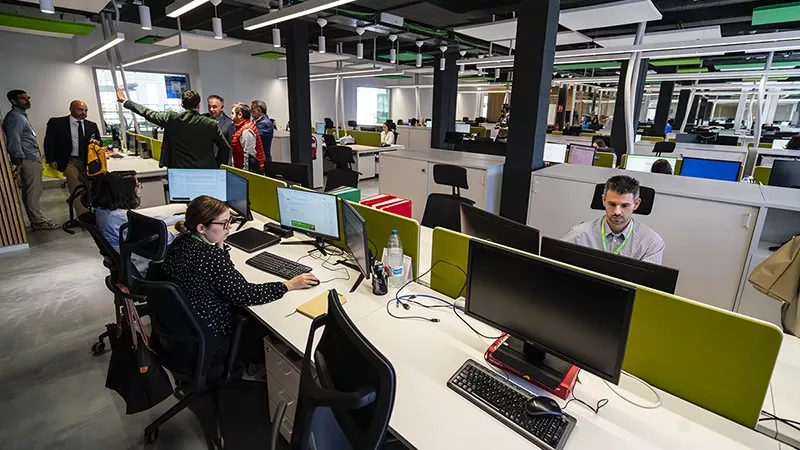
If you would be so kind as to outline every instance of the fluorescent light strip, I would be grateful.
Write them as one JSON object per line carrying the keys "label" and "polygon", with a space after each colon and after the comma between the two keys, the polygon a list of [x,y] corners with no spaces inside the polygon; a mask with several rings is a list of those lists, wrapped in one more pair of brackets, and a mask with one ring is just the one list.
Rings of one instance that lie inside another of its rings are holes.
{"label": "fluorescent light strip", "polygon": [[[350,75],[367,74],[374,74],[370,76],[376,76],[375,74],[383,71],[385,69],[379,68],[374,69],[356,70],[351,71],[333,72],[318,73],[312,74],[309,77],[311,80],[325,78],[323,79],[334,79],[339,76],[346,77]],[[286,76],[281,76],[278,80],[286,80],[289,78]],[[389,73],[395,73],[393,72],[386,72]]]}
{"label": "fluorescent light strip", "polygon": [[142,63],[165,57],[184,52],[188,50],[185,44],[178,47],[170,47],[166,49],[145,56],[122,64],[123,68]]}
{"label": "fluorescent light strip", "polygon": [[166,6],[165,11],[167,16],[172,18],[176,18],[202,5],[203,4],[208,2],[208,0],[179,0]]}
{"label": "fluorescent light strip", "polygon": [[[343,79],[367,78],[373,77],[377,77],[377,74],[364,74],[360,75],[338,76],[311,79],[310,81],[324,81],[335,80],[340,77]],[[386,72],[380,75],[402,75],[405,73],[401,71],[399,72]]]}
{"label": "fluorescent light strip", "polygon": [[80,64],[94,57],[122,42],[126,39],[123,33],[117,33],[115,36],[95,47],[90,50],[77,60],[76,59],[75,64]]}
{"label": "fluorescent light strip", "polygon": [[349,3],[356,0],[309,0],[298,4],[289,6],[275,12],[269,13],[243,22],[243,29],[250,31],[282,22],[290,20]]}

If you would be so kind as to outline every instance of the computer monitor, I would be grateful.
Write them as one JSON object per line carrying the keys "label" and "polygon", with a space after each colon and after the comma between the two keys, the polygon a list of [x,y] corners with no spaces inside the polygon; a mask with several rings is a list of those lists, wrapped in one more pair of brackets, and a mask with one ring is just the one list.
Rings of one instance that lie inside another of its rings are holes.
{"label": "computer monitor", "polygon": [[564,163],[566,158],[567,145],[563,144],[545,143],[544,157],[544,161],[554,163]]}
{"label": "computer monitor", "polygon": [[[339,216],[336,196],[312,191],[278,187],[277,191],[280,222],[282,226],[301,232],[315,238],[315,241],[305,242],[294,242],[294,244],[311,244],[318,248],[323,254],[328,255],[323,248],[324,240],[340,240],[339,223]],[[286,245],[293,243],[282,243]]]}
{"label": "computer monitor", "polygon": [[596,151],[594,147],[575,144],[569,144],[569,158],[568,162],[572,164],[586,165],[591,166],[594,162]]}
{"label": "computer monitor", "polygon": [[290,184],[298,184],[306,188],[312,188],[308,172],[308,167],[303,164],[288,163],[269,161],[265,163],[264,173],[265,171],[265,176],[276,179],[281,179],[286,181]]}
{"label": "computer monitor", "polygon": [[668,293],[674,294],[676,288],[679,272],[675,269],[653,263],[643,261],[592,248],[582,246],[557,239],[542,236],[541,249],[541,256],[562,262],[630,282]]}
{"label": "computer monitor", "polygon": [[772,165],[772,169],[768,185],[774,186],[794,188],[800,188],[800,161],[779,160],[775,160]]}
{"label": "computer monitor", "polygon": [[539,254],[539,230],[524,225],[514,221],[494,214],[474,206],[468,205],[462,203],[460,220],[462,233],[534,254]]}
{"label": "computer monitor", "polygon": [[465,311],[467,315],[502,330],[512,336],[492,356],[518,369],[547,387],[558,386],[571,363],[613,383],[618,383],[626,348],[636,288],[576,270],[542,258],[513,251],[474,239],[469,242],[469,248]]}
{"label": "computer monitor", "polygon": [[226,171],[226,189],[227,193],[226,202],[231,209],[239,215],[240,229],[246,221],[252,220],[252,216],[249,205],[249,185],[247,179],[232,172]]}
{"label": "computer monitor", "polygon": [[785,148],[789,141],[788,139],[774,139],[772,143],[772,149],[785,149]]}
{"label": "computer monitor", "polygon": [[327,133],[326,129],[325,124],[324,122],[317,122],[319,123],[315,123],[315,133],[318,134],[323,135]]}
{"label": "computer monitor", "polygon": [[362,281],[370,278],[371,260],[368,245],[366,222],[350,203],[347,200],[341,199],[342,211],[342,218],[345,244],[349,252],[355,260],[356,265],[346,264],[362,273],[349,292],[354,292]]}
{"label": "computer monitor", "polygon": [[168,179],[169,199],[171,203],[187,203],[199,196],[204,195],[210,196],[222,201],[227,201],[227,185],[226,170],[218,169],[180,169],[168,168]]}
{"label": "computer monitor", "polygon": [[627,156],[627,160],[625,168],[627,170],[643,172],[650,172],[654,162],[661,159],[668,161],[673,169],[675,168],[678,158],[670,157],[662,157],[642,155],[637,155],[629,154]]}
{"label": "computer monitor", "polygon": [[470,133],[470,124],[466,123],[457,123],[455,127],[455,131],[461,133],[467,134]]}
{"label": "computer monitor", "polygon": [[739,173],[741,165],[740,161],[727,161],[719,160],[684,157],[681,166],[680,176],[721,180],[726,181],[738,181]]}
{"label": "computer monitor", "polygon": [[431,128],[433,123],[431,120],[428,120],[425,124],[426,127]]}

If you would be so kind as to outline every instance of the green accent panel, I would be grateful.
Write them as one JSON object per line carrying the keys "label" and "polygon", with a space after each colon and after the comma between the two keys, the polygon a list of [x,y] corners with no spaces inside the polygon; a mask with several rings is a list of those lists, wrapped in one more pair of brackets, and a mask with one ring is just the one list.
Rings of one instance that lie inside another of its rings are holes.
{"label": "green accent panel", "polygon": [[681,171],[682,165],[682,159],[678,159],[676,162],[675,166],[673,169],[673,174],[675,175],[679,175]]}
{"label": "green accent panel", "polygon": [[627,168],[627,154],[623,154],[621,158],[621,160],[620,167],[625,168]]}
{"label": "green accent panel", "polygon": [[151,139],[150,147],[152,152],[153,157],[156,161],[160,161],[161,152],[162,146],[162,141],[160,140],[155,139]]}
{"label": "green accent panel", "polygon": [[598,167],[614,168],[614,161],[616,156],[614,153],[606,152],[602,152],[598,151],[596,154],[596,158],[592,165]]}
{"label": "green accent panel", "polygon": [[285,187],[289,186],[285,182],[263,176],[251,172],[224,165],[220,167],[245,178],[248,180],[249,188],[249,198],[252,210],[277,221],[281,219],[278,210],[277,187]]}
{"label": "green accent panel", "polygon": [[781,5],[773,5],[760,7],[753,9],[751,24],[755,26],[779,23],[783,23],[796,21],[800,21],[800,2],[794,2]]}
{"label": "green accent panel", "polygon": [[642,140],[646,141],[659,142],[663,142],[663,139],[659,137],[653,136],[644,136],[643,135]]}
{"label": "green accent panel", "polygon": [[266,52],[257,53],[250,55],[253,56],[268,59],[278,59],[282,58],[286,56],[285,53],[278,52],[274,51],[264,51]]}
{"label": "green accent panel", "polygon": [[695,68],[679,68],[677,72],[680,73],[703,73],[708,72],[708,68],[706,67],[699,67]]}
{"label": "green accent panel", "polygon": [[755,166],[753,173],[753,178],[758,182],[764,185],[768,185],[769,183],[772,168],[764,166]]}
{"label": "green accent panel", "polygon": [[41,18],[26,16],[15,14],[0,13],[0,26],[50,32],[73,35],[87,35],[95,29],[95,24],[87,23],[79,23],[68,21]]}
{"label": "green accent panel", "polygon": [[466,272],[467,268],[469,243],[470,236],[438,227],[433,230],[432,239],[430,286],[431,288],[452,298],[463,295],[462,288],[465,282],[464,273],[448,264],[442,263],[436,264],[437,260],[450,263],[462,269]]}
{"label": "green accent panel", "polygon": [[[772,77],[768,77],[768,81],[784,81],[788,80],[789,77],[780,77],[774,76]],[[753,81],[757,82],[761,80],[761,78],[759,77],[752,77],[750,78],[744,78],[741,80],[746,81]]]}
{"label": "green accent panel", "polygon": [[649,64],[656,67],[682,66],[683,65],[687,66],[691,65],[698,66],[702,64],[703,60],[699,58],[677,58],[675,59],[651,60],[650,59]]}
{"label": "green accent panel", "polygon": [[381,138],[379,132],[370,132],[354,130],[348,130],[347,133],[353,137],[358,145],[363,145],[375,147],[380,147],[381,143]]}
{"label": "green accent panel", "polygon": [[379,78],[390,79],[409,79],[413,77],[409,75],[397,74],[388,74],[386,75],[377,75],[375,76]]}
{"label": "green accent panel", "polygon": [[141,44],[151,45],[159,41],[165,37],[154,35],[148,35],[141,38],[140,38],[135,41],[136,43]]}
{"label": "green accent panel", "polygon": [[391,234],[392,230],[397,230],[402,241],[404,253],[410,257],[412,261],[414,276],[416,277],[419,272],[419,247],[420,241],[419,237],[420,225],[416,220],[412,219],[359,204],[351,202],[351,204],[362,217],[366,221],[367,233],[369,237],[376,245],[378,252],[377,256],[380,258],[384,247],[388,241]]}
{"label": "green accent panel", "polygon": [[[397,54],[397,60],[401,62],[405,62],[416,61],[416,57],[417,53],[408,51],[404,51]],[[387,61],[391,59],[389,54],[378,55],[379,59]],[[426,54],[422,54],[422,60],[429,60],[433,59],[433,56]]]}
{"label": "green accent panel", "polygon": [[604,62],[582,63],[554,65],[554,69],[559,70],[572,70],[595,69],[618,69],[622,66],[620,62],[612,61],[606,61]]}
{"label": "green accent panel", "polygon": [[458,80],[461,81],[493,81],[495,78],[492,76],[465,76],[463,77],[459,77]]}

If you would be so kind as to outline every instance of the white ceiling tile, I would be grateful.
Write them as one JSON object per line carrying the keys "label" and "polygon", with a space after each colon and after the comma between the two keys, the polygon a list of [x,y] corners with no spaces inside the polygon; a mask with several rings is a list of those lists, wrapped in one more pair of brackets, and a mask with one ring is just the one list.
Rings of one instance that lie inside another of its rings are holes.
{"label": "white ceiling tile", "polygon": [[[220,39],[216,39],[212,36],[208,36],[187,32],[182,32],[182,41],[190,50],[207,51],[212,51],[241,44],[242,41],[230,38]],[[170,47],[178,46],[179,42],[178,33],[155,42],[155,45]]]}
{"label": "white ceiling tile", "polygon": [[[709,26],[659,32],[645,33],[643,40],[643,44],[648,44],[668,42],[675,42],[722,38],[720,26]],[[595,39],[594,42],[603,47],[612,47],[629,46],[634,44],[634,35],[619,36],[607,38]]]}
{"label": "white ceiling tile", "polygon": [[579,8],[574,8],[561,11],[559,21],[561,25],[572,30],[580,30],[600,28],[629,24],[661,20],[662,16],[651,0],[623,0],[615,2]]}

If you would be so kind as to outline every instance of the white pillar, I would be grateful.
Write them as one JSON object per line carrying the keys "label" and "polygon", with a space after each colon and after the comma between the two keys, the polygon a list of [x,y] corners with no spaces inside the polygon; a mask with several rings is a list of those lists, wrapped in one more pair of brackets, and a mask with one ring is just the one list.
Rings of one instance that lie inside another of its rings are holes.
{"label": "white pillar", "polygon": [[767,101],[765,109],[765,116],[764,123],[773,124],[779,101],[780,95],[778,94],[772,94],[767,96]]}
{"label": "white pillar", "polygon": [[749,91],[743,89],[739,99],[735,116],[734,123],[736,129],[741,128],[741,122],[746,119],[747,107],[747,100],[749,96]]}

